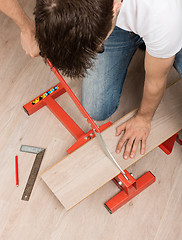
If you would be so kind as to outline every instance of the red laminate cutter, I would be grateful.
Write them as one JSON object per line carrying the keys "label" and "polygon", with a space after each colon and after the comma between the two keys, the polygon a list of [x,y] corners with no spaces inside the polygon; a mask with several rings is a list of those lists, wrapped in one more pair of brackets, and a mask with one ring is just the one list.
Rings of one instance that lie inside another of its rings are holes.
{"label": "red laminate cutter", "polygon": [[[28,115],[32,114],[44,106],[47,106],[51,111],[73,136],[77,141],[67,151],[69,154],[75,150],[94,137],[95,137],[96,133],[101,132],[113,123],[109,122],[99,127],[95,123],[83,107],[77,98],[62,77],[58,71],[55,67],[54,68],[52,64],[47,58],[47,63],[60,82],[36,98],[23,106]],[[110,213],[114,212],[154,182],[155,182],[155,177],[150,171],[146,173],[141,177],[139,179],[135,180],[130,173],[126,170],[124,170],[124,175],[120,173],[118,176],[113,179],[114,183],[122,190],[118,194],[105,203],[105,206]],[[93,129],[85,133],[73,120],[61,107],[54,99],[65,93],[67,92],[82,114],[86,119]],[[181,140],[179,138],[177,134],[172,140],[167,141],[159,146],[166,152],[172,151],[173,146],[176,139],[182,144]]]}

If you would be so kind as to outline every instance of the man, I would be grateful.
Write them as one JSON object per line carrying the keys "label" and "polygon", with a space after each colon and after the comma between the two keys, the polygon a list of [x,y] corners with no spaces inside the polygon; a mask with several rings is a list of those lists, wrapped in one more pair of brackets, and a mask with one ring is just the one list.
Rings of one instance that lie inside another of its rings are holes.
{"label": "man", "polygon": [[82,92],[82,103],[93,119],[98,120],[106,119],[116,111],[129,64],[137,48],[145,42],[146,46],[145,63],[145,81],[142,100],[139,109],[134,117],[130,119],[115,130],[118,137],[124,130],[124,134],[119,141],[116,150],[119,154],[125,142],[126,146],[124,153],[124,158],[134,157],[139,144],[141,141],[141,146],[140,150],[141,154],[145,154],[146,140],[150,131],[152,118],[162,98],[166,85],[168,74],[173,64],[182,77],[182,0],[137,0],[48,0],[37,0],[35,11],[36,33],[36,37],[42,56],[49,58],[54,65],[61,70],[63,74],[73,78],[76,77],[83,77]]}

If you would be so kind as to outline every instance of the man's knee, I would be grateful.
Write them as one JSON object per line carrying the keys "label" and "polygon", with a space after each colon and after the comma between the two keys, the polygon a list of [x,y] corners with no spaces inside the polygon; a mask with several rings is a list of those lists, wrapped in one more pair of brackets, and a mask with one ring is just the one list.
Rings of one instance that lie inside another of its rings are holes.
{"label": "man's knee", "polygon": [[92,119],[98,121],[106,120],[108,118],[117,110],[119,103],[108,106],[109,105],[100,105],[100,106],[97,104],[95,105],[90,102],[89,104],[88,104],[83,101],[82,104]]}

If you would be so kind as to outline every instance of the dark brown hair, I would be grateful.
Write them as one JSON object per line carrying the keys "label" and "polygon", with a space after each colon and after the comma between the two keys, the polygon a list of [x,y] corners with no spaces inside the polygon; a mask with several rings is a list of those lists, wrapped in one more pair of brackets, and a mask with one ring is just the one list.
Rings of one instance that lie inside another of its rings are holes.
{"label": "dark brown hair", "polygon": [[95,57],[98,46],[102,43],[111,29],[112,25],[113,11],[113,0],[37,0],[35,10],[36,36],[42,56],[49,59],[55,67],[62,71],[63,74],[73,78],[76,77],[84,77],[87,72],[87,69],[90,68]]}

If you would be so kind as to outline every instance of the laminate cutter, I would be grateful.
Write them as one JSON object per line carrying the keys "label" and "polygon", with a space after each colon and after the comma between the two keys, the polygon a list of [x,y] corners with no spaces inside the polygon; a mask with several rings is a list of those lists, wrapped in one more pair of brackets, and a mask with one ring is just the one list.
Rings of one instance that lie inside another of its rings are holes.
{"label": "laminate cutter", "polygon": [[[76,143],[71,146],[67,151],[69,154],[84,144],[88,141],[96,136],[98,139],[105,154],[113,161],[116,166],[117,163],[110,153],[101,136],[101,132],[113,123],[109,122],[99,127],[98,127],[86,111],[72,91],[68,85],[57,70],[47,58],[47,63],[60,82],[31,101],[23,106],[27,114],[31,115],[38,110],[44,106],[47,106],[51,111],[73,136],[76,140]],[[121,173],[113,179],[114,183],[118,186],[121,191],[116,195],[104,204],[106,208],[110,213],[116,212],[115,211],[141,192],[153,183],[155,182],[155,177],[150,171],[146,173],[137,180],[126,170],[122,170],[122,168],[118,165],[117,167],[119,168]],[[67,92],[84,117],[86,118],[92,129],[86,133],[80,128],[55,100],[58,97],[65,93]],[[177,134],[171,138],[164,143],[159,146],[160,148],[168,154],[172,151],[173,146],[176,139],[182,143]]]}

